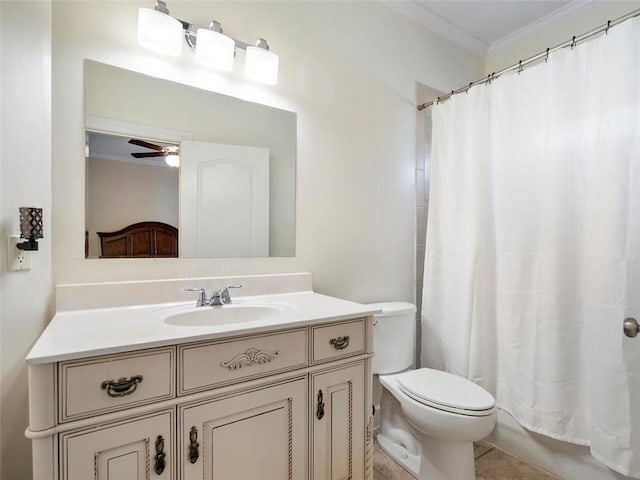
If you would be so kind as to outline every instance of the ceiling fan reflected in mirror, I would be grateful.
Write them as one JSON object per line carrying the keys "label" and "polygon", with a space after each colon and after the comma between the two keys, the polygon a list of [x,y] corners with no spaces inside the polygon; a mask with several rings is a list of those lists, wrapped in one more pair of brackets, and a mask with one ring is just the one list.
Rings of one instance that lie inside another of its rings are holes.
{"label": "ceiling fan reflected in mirror", "polygon": [[131,138],[128,142],[130,144],[145,148],[152,150],[151,152],[134,152],[130,153],[134,158],[164,157],[165,161],[169,166],[177,168],[180,164],[179,150],[179,146],[173,145],[164,147],[143,140]]}

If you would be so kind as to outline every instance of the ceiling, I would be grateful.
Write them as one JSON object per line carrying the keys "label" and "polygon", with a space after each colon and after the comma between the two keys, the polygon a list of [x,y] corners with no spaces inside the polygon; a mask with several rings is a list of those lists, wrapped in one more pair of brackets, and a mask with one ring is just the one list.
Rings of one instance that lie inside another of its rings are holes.
{"label": "ceiling", "polygon": [[551,23],[591,8],[604,0],[391,0],[387,0],[387,5],[419,22],[456,43],[483,56],[494,53],[521,38]]}

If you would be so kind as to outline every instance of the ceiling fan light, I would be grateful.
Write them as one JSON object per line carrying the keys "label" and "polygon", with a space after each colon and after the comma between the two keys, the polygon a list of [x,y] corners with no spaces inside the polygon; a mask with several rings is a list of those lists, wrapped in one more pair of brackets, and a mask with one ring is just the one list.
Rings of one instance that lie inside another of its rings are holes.
{"label": "ceiling fan light", "polygon": [[165,156],[165,161],[167,165],[174,168],[178,168],[180,165],[180,159],[179,155],[174,153],[169,154]]}
{"label": "ceiling fan light", "polygon": [[195,53],[195,58],[204,64],[217,69],[227,71],[233,71],[235,48],[235,43],[233,39],[219,32],[209,29],[201,28],[197,30],[197,37]]}
{"label": "ceiling fan light", "polygon": [[139,44],[153,51],[163,54],[173,56],[180,56],[182,52],[182,47],[183,27],[181,22],[175,18],[169,15],[153,9],[145,8],[140,8],[138,12],[138,18],[137,39]]}
{"label": "ceiling fan light", "polygon": [[278,78],[279,57],[274,53],[264,48],[253,46],[246,47],[245,66],[245,75],[249,78],[256,81],[276,86]]}

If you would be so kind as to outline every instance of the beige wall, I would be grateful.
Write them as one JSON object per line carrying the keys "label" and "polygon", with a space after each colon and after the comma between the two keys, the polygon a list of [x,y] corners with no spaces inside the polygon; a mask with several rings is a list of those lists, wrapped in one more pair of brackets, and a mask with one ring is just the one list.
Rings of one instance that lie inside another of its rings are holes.
{"label": "beige wall", "polygon": [[104,232],[115,231],[133,223],[147,221],[158,221],[178,227],[178,192],[179,188],[178,170],[174,168],[100,159],[87,159],[87,181],[86,228],[89,233],[89,257],[96,257],[100,255],[100,242],[96,232]]}
{"label": "beige wall", "polygon": [[583,11],[579,14],[551,24],[499,51],[487,56],[485,70],[485,74],[498,71],[545,50],[588,31],[616,18],[624,15],[640,7],[640,1],[636,0],[624,1],[606,0],[601,3],[594,3],[594,6]]}
{"label": "beige wall", "polygon": [[[1,465],[0,476],[3,480],[29,480],[31,476],[31,458],[30,443],[24,436],[27,419],[27,370],[23,360],[31,346],[51,317],[53,298],[51,260],[52,225],[51,220],[51,85],[50,61],[51,45],[51,6],[48,2],[2,1],[0,7],[0,126],[0,270],[1,278],[0,301],[0,452]],[[44,239],[39,241],[39,251],[31,253],[31,271],[7,272],[7,235],[19,233],[18,206],[41,206],[44,210]]]}

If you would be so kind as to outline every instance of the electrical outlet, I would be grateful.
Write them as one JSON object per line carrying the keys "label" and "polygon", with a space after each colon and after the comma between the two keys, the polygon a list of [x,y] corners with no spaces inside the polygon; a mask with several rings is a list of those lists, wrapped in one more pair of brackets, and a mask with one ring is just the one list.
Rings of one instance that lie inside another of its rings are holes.
{"label": "electrical outlet", "polygon": [[19,235],[10,235],[8,241],[8,271],[23,271],[31,269],[31,263],[30,252],[24,251],[17,248],[17,245],[21,240]]}

